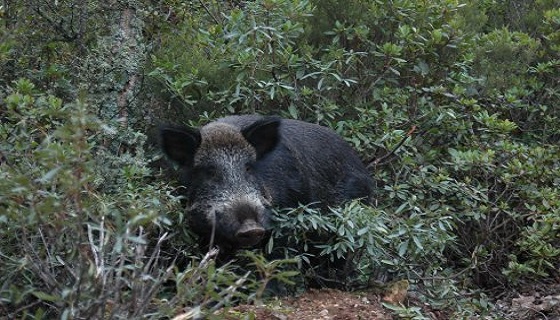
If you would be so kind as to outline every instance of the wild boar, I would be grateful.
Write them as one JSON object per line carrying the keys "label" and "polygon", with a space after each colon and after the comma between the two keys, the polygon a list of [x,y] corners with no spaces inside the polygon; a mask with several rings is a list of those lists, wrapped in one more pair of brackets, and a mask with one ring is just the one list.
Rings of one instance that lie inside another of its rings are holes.
{"label": "wild boar", "polygon": [[372,191],[372,180],[361,160],[349,144],[329,128],[301,121],[254,115],[239,115],[219,119],[198,129],[182,127],[164,127],[160,130],[162,151],[180,167],[183,173],[180,179],[185,187],[186,209],[191,221],[191,228],[208,241],[228,250],[255,246],[264,238],[272,207],[284,208],[295,207],[301,204],[312,204],[320,208],[337,205],[349,200],[359,198],[369,201]]}

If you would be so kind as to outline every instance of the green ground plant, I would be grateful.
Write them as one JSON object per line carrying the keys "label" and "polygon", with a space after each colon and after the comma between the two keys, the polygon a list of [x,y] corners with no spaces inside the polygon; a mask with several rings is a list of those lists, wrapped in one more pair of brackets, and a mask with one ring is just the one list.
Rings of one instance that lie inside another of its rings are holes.
{"label": "green ground plant", "polygon": [[[100,2],[67,0],[55,2],[7,2],[0,6],[0,299],[0,313],[26,319],[96,317],[100,318],[163,317],[181,313],[204,314],[235,302],[263,300],[266,283],[279,281],[301,292],[317,266],[308,265],[315,258],[334,262],[343,256],[350,267],[341,277],[354,288],[366,287],[376,280],[407,279],[422,301],[454,311],[457,317],[478,316],[488,311],[493,294],[531,283],[547,283],[560,267],[560,149],[560,12],[554,0],[462,1],[341,1],[287,0],[237,1],[122,1],[114,7]],[[228,265],[219,264],[187,229],[173,180],[162,168],[153,128],[164,121],[199,125],[227,114],[256,112],[306,120],[333,128],[357,149],[376,181],[375,201],[367,206],[353,202],[323,213],[306,206],[278,211],[268,252],[288,260],[268,261],[259,252],[247,253]],[[420,309],[395,307],[395,312],[404,316],[422,318]],[[294,257],[304,273],[294,276]],[[324,241],[317,243],[311,235],[319,233]]]}
{"label": "green ground plant", "polygon": [[111,153],[111,145],[120,141],[135,141],[141,145],[145,136],[138,133],[122,131],[104,124],[91,114],[82,102],[64,104],[58,97],[42,93],[28,80],[21,80],[13,84],[12,91],[4,100],[0,132],[1,147],[4,157],[1,164],[0,200],[1,206],[1,286],[2,313],[9,317],[28,318],[76,318],[133,317],[149,312],[152,307],[146,303],[153,299],[162,283],[171,271],[160,266],[166,259],[161,256],[161,245],[169,236],[163,228],[171,223],[166,214],[173,204],[166,199],[166,187],[162,184],[144,184],[149,172],[142,149],[123,151],[119,154]]}
{"label": "green ground plant", "polygon": [[161,180],[155,180],[142,147],[146,138],[143,134],[100,121],[83,102],[65,103],[55,96],[43,93],[27,80],[18,80],[4,100],[0,131],[2,158],[0,164],[0,270],[0,314],[9,318],[33,319],[118,318],[123,319],[170,316],[181,312],[184,305],[200,314],[226,306],[235,301],[262,299],[262,295],[251,295],[252,288],[263,288],[270,279],[285,279],[289,274],[274,271],[274,266],[286,262],[278,261],[271,267],[254,256],[255,269],[267,271],[259,278],[246,271],[243,277],[230,265],[215,266],[215,253],[210,253],[204,258],[195,258],[195,251],[188,253],[191,262],[179,266],[176,262],[180,252],[174,249],[170,240],[175,232],[171,225],[179,221],[172,213],[180,210],[178,198],[172,195],[172,189]]}

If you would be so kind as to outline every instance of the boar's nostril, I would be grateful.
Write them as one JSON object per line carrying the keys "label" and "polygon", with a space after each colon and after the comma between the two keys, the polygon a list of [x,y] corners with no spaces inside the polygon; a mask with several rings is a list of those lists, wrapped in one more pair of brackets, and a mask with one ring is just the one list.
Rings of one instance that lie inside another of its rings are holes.
{"label": "boar's nostril", "polygon": [[257,244],[263,237],[265,233],[265,229],[254,221],[249,220],[244,222],[238,230],[235,235],[236,240],[243,246],[253,246]]}

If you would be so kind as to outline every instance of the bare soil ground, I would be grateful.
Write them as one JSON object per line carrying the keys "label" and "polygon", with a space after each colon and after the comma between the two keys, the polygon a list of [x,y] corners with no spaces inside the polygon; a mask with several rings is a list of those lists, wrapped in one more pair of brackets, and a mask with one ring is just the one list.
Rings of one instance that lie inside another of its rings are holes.
{"label": "bare soil ground", "polygon": [[389,312],[382,305],[378,296],[356,293],[344,292],[332,289],[321,289],[319,290],[310,290],[298,297],[286,298],[273,302],[261,307],[245,305],[239,306],[229,311],[230,317],[226,319],[239,319],[236,314],[254,314],[256,319],[287,320],[351,320],[374,319],[392,319]]}
{"label": "bare soil ground", "polygon": [[560,320],[560,274],[556,281],[546,284],[534,284],[526,287],[518,293],[506,295],[506,297],[499,300],[495,303],[495,310],[502,315],[503,319],[518,320],[532,319],[555,320]]}
{"label": "bare soil ground", "polygon": [[[233,308],[223,309],[217,313],[215,319],[238,320],[242,319],[271,320],[356,320],[399,319],[392,311],[382,305],[383,301],[395,305],[403,305],[420,307],[424,316],[436,320],[458,319],[451,311],[436,310],[413,299],[407,294],[408,282],[401,281],[389,286],[381,295],[371,292],[347,292],[331,289],[310,290],[297,297],[291,297],[277,298],[262,306],[250,305],[240,305]],[[518,292],[507,293],[499,300],[494,302],[490,314],[468,317],[458,316],[462,319],[486,319],[529,320],[560,320],[560,282],[553,281],[545,285],[531,285]],[[178,320],[194,319],[186,314],[174,318]]]}
{"label": "bare soil ground", "polygon": [[[434,320],[454,319],[452,313],[434,309],[406,297],[406,288],[401,284],[397,284],[381,295],[364,292],[345,292],[332,289],[310,290],[298,297],[282,298],[269,303],[265,306],[241,305],[229,310],[226,319],[315,320],[337,320],[398,319],[390,310],[382,306],[381,302],[386,302],[396,305],[401,304],[421,307],[423,315]],[[497,319],[520,320],[560,320],[560,283],[537,286],[527,287],[520,292],[507,294],[501,299],[495,302],[491,314],[482,316],[473,316],[469,319]]]}

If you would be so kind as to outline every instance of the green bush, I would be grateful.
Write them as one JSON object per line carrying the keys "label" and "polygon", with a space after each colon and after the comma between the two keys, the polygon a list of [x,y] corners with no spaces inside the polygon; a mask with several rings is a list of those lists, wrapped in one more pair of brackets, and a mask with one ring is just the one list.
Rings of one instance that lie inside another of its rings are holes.
{"label": "green bush", "polygon": [[21,80],[14,84],[13,90],[4,100],[0,130],[0,238],[2,242],[0,265],[0,289],[1,313],[10,317],[26,319],[67,318],[136,318],[151,315],[157,317],[174,315],[187,307],[201,314],[227,305],[233,301],[262,299],[262,289],[255,296],[247,293],[248,288],[263,288],[270,279],[285,279],[289,274],[275,271],[277,266],[287,262],[277,261],[271,267],[257,257],[252,258],[255,267],[268,271],[259,278],[248,273],[241,277],[230,265],[215,267],[215,254],[208,254],[204,260],[199,252],[192,250],[187,255],[199,254],[200,258],[192,256],[188,264],[176,265],[180,252],[173,248],[171,224],[180,222],[178,199],[172,195],[172,191],[148,166],[148,159],[144,152],[145,135],[128,129],[103,123],[89,112],[87,106],[79,101],[65,104],[57,97],[42,93],[28,80]]}
{"label": "green bush", "polygon": [[496,89],[503,92],[509,88],[522,86],[526,80],[527,69],[538,60],[538,53],[540,46],[539,42],[526,34],[518,32],[511,32],[506,29],[496,30],[482,36],[473,50],[475,50],[474,72],[485,79],[481,86],[481,90],[491,90]]}
{"label": "green bush", "polygon": [[[368,283],[377,280],[374,276],[374,272],[383,272],[390,276],[416,280],[432,272],[435,265],[427,262],[435,260],[444,260],[444,249],[454,241],[452,218],[444,214],[422,212],[411,200],[403,202],[395,216],[377,208],[366,206],[357,201],[351,202],[340,208],[332,208],[330,212],[322,212],[306,206],[284,212],[279,212],[275,217],[275,226],[273,235],[268,244],[268,251],[281,250],[285,252],[292,252],[297,248],[306,270],[306,275],[311,279],[316,275],[326,282],[331,281],[346,289],[362,287]],[[322,264],[310,263],[317,257],[323,257]],[[278,240],[282,241],[280,246],[274,243]],[[406,191],[400,195],[404,200]],[[337,261],[344,264],[337,266]],[[329,270],[336,267],[340,270]]]}
{"label": "green bush", "polygon": [[[517,277],[546,277],[557,264],[556,194],[552,191],[557,185],[558,97],[557,75],[554,71],[558,64],[557,12],[543,2],[531,12],[544,17],[545,24],[537,30],[492,28],[497,21],[488,13],[504,4],[500,2],[468,2],[462,6],[450,0],[426,3],[405,0],[339,3],[331,1],[260,1],[219,9],[212,2],[203,10],[181,11],[186,17],[178,29],[199,56],[188,56],[183,51],[159,52],[154,55],[152,77],[167,84],[170,94],[181,98],[181,79],[187,78],[189,84],[203,83],[202,95],[184,97],[185,115],[195,115],[204,110],[212,118],[231,113],[249,112],[274,113],[321,123],[335,129],[359,150],[377,180],[377,199],[372,209],[362,209],[374,215],[367,220],[374,225],[387,219],[415,225],[417,215],[426,219],[426,238],[445,247],[444,254],[431,268],[447,275],[451,269],[457,272],[456,280],[466,276],[483,288],[507,287]],[[329,241],[318,254],[341,256],[353,250],[396,253],[392,243],[373,242],[357,245],[359,228],[343,233],[351,238],[338,238],[336,226],[344,223],[345,210],[321,213],[300,208],[285,217],[278,232],[284,236],[289,228],[296,229],[294,245],[305,243],[308,232],[324,230]],[[423,264],[420,256],[396,256],[392,261],[398,271],[409,270],[406,265]],[[440,234],[430,221],[445,220],[452,229]],[[414,242],[414,229],[406,229],[401,247]],[[313,219],[324,227],[306,229]],[[540,227],[546,234],[530,237]],[[547,34],[544,38],[533,37],[536,32]],[[208,14],[219,11],[223,14],[220,18]],[[545,199],[550,207],[545,210],[541,202]],[[350,210],[358,221],[362,215]],[[195,65],[201,68],[192,73],[190,67]],[[436,255],[425,248],[428,258]],[[290,219],[301,216],[304,222]]]}
{"label": "green bush", "polygon": [[[111,152],[105,141],[117,141],[119,130],[103,124],[88,112],[85,105],[79,102],[65,104],[58,98],[38,92],[29,81],[19,80],[11,94],[5,97],[0,131],[2,152],[5,158],[2,163],[0,188],[2,253],[2,286],[0,294],[6,313],[15,317],[45,318],[103,317],[142,314],[150,310],[147,304],[157,292],[151,288],[161,285],[161,280],[169,271],[161,268],[160,244],[167,236],[163,227],[170,224],[166,214],[173,204],[166,199],[166,187],[161,184],[144,184],[150,173],[139,147],[138,152],[123,149],[120,155]],[[136,141],[131,141],[130,147],[142,145],[142,135],[136,134]]]}
{"label": "green bush", "polygon": [[[67,0],[55,4],[24,2],[0,6],[0,238],[2,242],[0,310],[14,317],[34,318],[106,316],[127,317],[142,313],[159,317],[181,312],[204,313],[234,301],[257,301],[263,297],[264,282],[285,281],[293,268],[292,260],[266,261],[258,254],[247,253],[232,264],[217,265],[192,238],[174,191],[154,165],[159,158],[148,141],[156,140],[126,126],[147,129],[161,122],[182,122],[198,125],[229,113],[271,113],[318,123],[335,129],[357,149],[376,179],[376,201],[368,206],[351,203],[324,213],[304,207],[279,212],[269,249],[274,257],[297,257],[304,274],[291,278],[299,291],[310,276],[338,265],[342,256],[350,266],[345,273],[332,275],[336,281],[349,279],[353,287],[367,286],[379,275],[408,279],[423,300],[456,309],[458,317],[474,312],[457,293],[500,290],[531,281],[545,281],[559,269],[559,118],[560,13],[554,0],[526,1],[385,1],[313,1],[297,0],[162,2],[125,1],[116,6]],[[484,293],[465,298],[480,310],[488,307]],[[123,41],[124,12],[133,13],[127,42]],[[131,77],[144,73],[145,81],[127,91]],[[246,275],[248,269],[260,271],[260,280]],[[399,309],[402,314],[418,314],[417,309]],[[321,242],[309,235],[319,233]]]}

